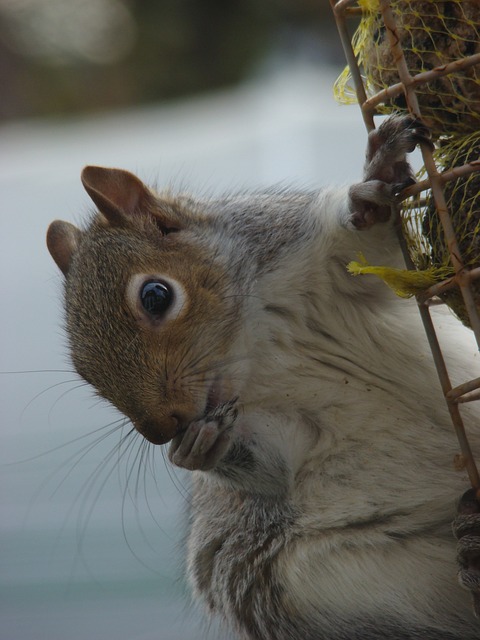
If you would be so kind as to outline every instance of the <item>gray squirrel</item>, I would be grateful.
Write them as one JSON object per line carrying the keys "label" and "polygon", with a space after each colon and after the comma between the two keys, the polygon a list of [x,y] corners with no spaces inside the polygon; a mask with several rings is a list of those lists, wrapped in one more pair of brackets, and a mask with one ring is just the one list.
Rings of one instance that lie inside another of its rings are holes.
{"label": "gray squirrel", "polygon": [[[171,463],[192,471],[192,493],[186,565],[193,594],[209,613],[220,618],[233,637],[248,640],[479,640],[480,624],[472,613],[469,595],[459,586],[451,526],[456,500],[468,484],[465,474],[453,470],[452,458],[458,448],[414,301],[400,300],[372,275],[353,279],[345,265],[361,251],[372,264],[403,266],[390,211],[400,189],[413,179],[406,156],[426,134],[420,125],[406,116],[392,116],[369,135],[363,183],[314,191],[274,189],[207,200],[170,192],[155,193],[128,171],[89,166],[82,172],[83,185],[98,209],[83,231],[63,220],[52,222],[47,235],[48,249],[65,277],[66,324],[72,361],[79,374],[129,418],[137,430],[152,444],[168,444]],[[435,310],[441,339],[452,376],[460,381],[480,375],[471,333],[446,311]],[[463,559],[463,584],[476,589],[480,582],[466,550]],[[469,534],[480,534],[480,516],[472,511],[462,522]],[[471,422],[479,410],[471,402],[465,411]],[[480,452],[480,433],[471,433],[474,451]]]}

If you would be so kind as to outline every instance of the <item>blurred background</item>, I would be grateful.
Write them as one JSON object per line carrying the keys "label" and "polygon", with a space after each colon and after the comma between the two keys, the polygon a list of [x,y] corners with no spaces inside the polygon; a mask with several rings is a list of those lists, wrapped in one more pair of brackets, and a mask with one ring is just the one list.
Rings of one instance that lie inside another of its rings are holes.
{"label": "blurred background", "polygon": [[325,64],[338,63],[342,56],[328,2],[315,0],[158,0],[0,0],[0,68],[2,91],[0,118],[5,119],[33,116],[54,116],[162,101],[233,85],[283,58],[291,59],[300,57]]}
{"label": "blurred background", "polygon": [[2,286],[0,391],[1,395],[0,498],[0,638],[7,640],[198,640],[230,637],[214,625],[207,625],[190,603],[182,568],[185,515],[189,503],[188,477],[165,463],[163,447],[143,448],[141,438],[125,438],[128,428],[120,429],[115,411],[97,399],[74,373],[68,360],[61,310],[62,280],[46,249],[44,232],[54,217],[80,223],[91,209],[78,177],[85,163],[122,167],[135,172],[147,183],[214,195],[231,189],[258,188],[276,184],[310,187],[359,179],[366,137],[358,108],[336,105],[331,86],[344,63],[328,1],[301,0],[0,0],[0,263]]}

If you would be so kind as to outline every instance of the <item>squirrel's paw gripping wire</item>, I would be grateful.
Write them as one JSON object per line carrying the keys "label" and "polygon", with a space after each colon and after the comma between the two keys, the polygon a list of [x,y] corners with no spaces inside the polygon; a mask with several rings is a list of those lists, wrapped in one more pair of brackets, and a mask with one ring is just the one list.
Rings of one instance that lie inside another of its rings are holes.
{"label": "squirrel's paw gripping wire", "polygon": [[458,578],[462,587],[470,591],[473,597],[475,615],[480,618],[480,502],[476,497],[475,489],[470,489],[462,495],[457,508],[457,516],[452,525],[454,534],[458,541],[457,546],[457,561],[459,568]]}

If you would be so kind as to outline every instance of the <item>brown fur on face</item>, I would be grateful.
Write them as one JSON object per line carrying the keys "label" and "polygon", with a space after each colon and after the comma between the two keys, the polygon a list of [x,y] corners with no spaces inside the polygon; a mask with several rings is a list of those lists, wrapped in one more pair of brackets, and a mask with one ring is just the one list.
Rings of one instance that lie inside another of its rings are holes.
{"label": "brown fur on face", "polygon": [[[97,214],[83,233],[68,223],[54,222],[49,230],[49,249],[65,275],[66,318],[72,358],[78,373],[130,418],[140,432],[155,444],[167,442],[190,421],[205,412],[209,394],[221,373],[221,361],[227,356],[227,346],[238,317],[234,297],[226,298],[230,284],[223,269],[198,248],[183,239],[189,231],[176,231],[180,225],[188,228],[189,214],[179,203],[162,201],[146,191],[140,201],[148,210],[141,210],[132,198],[112,204],[113,193],[110,188],[107,215]],[[134,274],[145,274],[179,282],[185,293],[183,304],[177,316],[159,323],[139,321],[126,294],[128,283]],[[212,326],[211,317],[222,319]],[[98,188],[105,188],[104,176]],[[127,183],[131,174],[123,173]],[[183,253],[186,259],[178,261]]]}

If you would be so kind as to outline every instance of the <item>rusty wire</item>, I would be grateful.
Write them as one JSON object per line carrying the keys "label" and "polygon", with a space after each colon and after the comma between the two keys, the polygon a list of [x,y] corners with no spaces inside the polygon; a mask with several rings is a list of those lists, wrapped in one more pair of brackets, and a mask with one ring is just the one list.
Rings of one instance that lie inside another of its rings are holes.
{"label": "rusty wire", "polygon": [[[401,195],[402,200],[430,188],[445,236],[452,265],[456,274],[416,296],[419,310],[431,350],[441,386],[460,447],[461,454],[456,457],[456,466],[466,469],[472,486],[476,492],[477,499],[480,499],[480,477],[466,433],[459,405],[468,402],[480,399],[480,378],[466,381],[456,387],[452,385],[430,313],[429,307],[439,299],[434,296],[456,286],[461,292],[477,343],[480,349],[480,318],[474,299],[472,284],[473,280],[480,277],[480,268],[470,269],[465,267],[444,195],[443,184],[480,169],[480,160],[442,172],[438,171],[430,145],[421,141],[420,147],[427,176],[425,180],[404,190]],[[380,10],[389,39],[389,44],[398,72],[400,82],[383,89],[369,98],[366,92],[362,75],[354,51],[348,24],[349,18],[363,15],[357,0],[330,0],[342,44],[355,88],[357,98],[367,131],[375,129],[374,117],[378,105],[403,92],[409,112],[416,119],[423,121],[415,89],[436,78],[446,75],[475,64],[480,64],[480,54],[472,55],[434,69],[412,76],[407,65],[389,0],[380,0]],[[402,234],[401,225],[398,225],[400,242],[406,264],[409,269],[415,269]]]}

